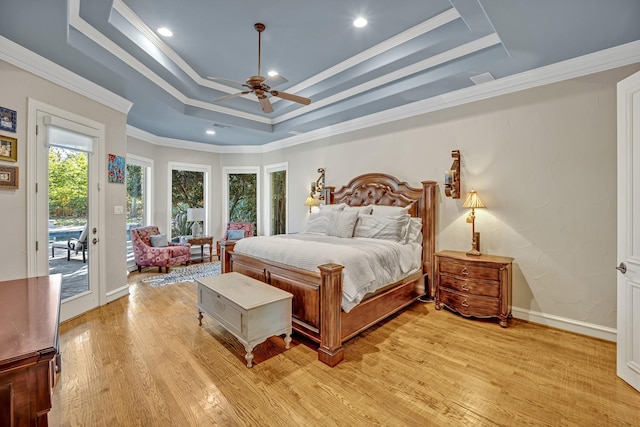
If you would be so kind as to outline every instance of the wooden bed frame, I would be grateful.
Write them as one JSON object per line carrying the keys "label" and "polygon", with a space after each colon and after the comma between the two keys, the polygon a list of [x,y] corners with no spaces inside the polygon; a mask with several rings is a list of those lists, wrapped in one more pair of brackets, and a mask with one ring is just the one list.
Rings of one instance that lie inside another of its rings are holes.
{"label": "wooden bed frame", "polygon": [[334,187],[325,187],[324,196],[327,204],[345,203],[351,206],[369,205],[410,206],[409,213],[414,217],[422,218],[423,234],[422,270],[390,286],[363,301],[347,313],[341,310],[343,265],[333,264],[318,265],[319,273],[312,272],[270,261],[233,252],[234,241],[221,242],[222,273],[236,271],[277,287],[293,294],[293,330],[320,344],[318,351],[318,359],[331,367],[343,360],[343,343],[373,325],[407,306],[423,295],[433,298],[429,284],[434,276],[436,181],[422,181],[422,189],[410,187],[407,183],[385,174],[373,173],[358,176],[336,191]]}

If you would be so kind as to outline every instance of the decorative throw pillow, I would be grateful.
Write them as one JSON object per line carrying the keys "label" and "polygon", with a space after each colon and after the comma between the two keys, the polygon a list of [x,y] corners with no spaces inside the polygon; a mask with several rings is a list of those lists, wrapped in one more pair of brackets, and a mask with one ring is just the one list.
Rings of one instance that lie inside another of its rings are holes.
{"label": "decorative throw pillow", "polygon": [[168,246],[168,242],[167,235],[165,234],[156,234],[158,235],[153,235],[149,236],[151,245],[153,247],[166,247]]}
{"label": "decorative throw pillow", "polygon": [[397,216],[405,214],[408,214],[409,209],[410,205],[404,207],[394,206],[377,205],[373,205],[373,209],[371,213],[372,215],[391,216]]}
{"label": "decorative throw pillow", "polygon": [[407,233],[405,243],[417,243],[422,244],[422,236],[421,232],[422,226],[422,222],[421,218],[411,217],[407,229]]}
{"label": "decorative throw pillow", "polygon": [[352,238],[354,230],[358,217],[358,210],[351,211],[333,210],[329,218],[329,222],[327,231],[327,235],[345,238]]}
{"label": "decorative throw pillow", "polygon": [[314,213],[310,215],[306,226],[303,232],[306,233],[322,235],[326,235],[329,223],[329,214],[320,212],[321,213]]}
{"label": "decorative throw pillow", "polygon": [[360,215],[354,230],[353,237],[361,237],[396,241],[400,243],[405,243],[408,225],[410,217],[407,213],[406,215],[391,216],[369,215]]}
{"label": "decorative throw pillow", "polygon": [[230,240],[239,240],[244,238],[245,236],[245,230],[239,229],[241,230],[229,230],[227,236],[229,241]]}

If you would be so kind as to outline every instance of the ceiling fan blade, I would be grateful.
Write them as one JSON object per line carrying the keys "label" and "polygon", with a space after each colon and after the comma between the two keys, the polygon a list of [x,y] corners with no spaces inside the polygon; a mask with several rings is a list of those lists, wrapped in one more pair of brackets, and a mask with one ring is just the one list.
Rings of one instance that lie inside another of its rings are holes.
{"label": "ceiling fan blade", "polygon": [[208,79],[215,81],[222,82],[235,85],[248,87],[249,86],[245,83],[227,79],[222,78],[218,77],[211,76],[207,76],[207,80]]}
{"label": "ceiling fan blade", "polygon": [[261,106],[264,113],[269,113],[273,112],[273,108],[269,100],[266,95],[261,95],[257,97],[259,101]]}
{"label": "ceiling fan blade", "polygon": [[291,94],[288,93],[275,90],[273,90],[269,92],[274,96],[284,99],[299,103],[301,104],[308,105],[311,103],[311,99]]}
{"label": "ceiling fan blade", "polygon": [[263,83],[264,84],[270,87],[275,87],[277,86],[288,82],[288,80],[284,77],[280,75],[276,75],[266,79]]}
{"label": "ceiling fan blade", "polygon": [[251,93],[251,91],[242,91],[244,92],[239,92],[232,94],[220,97],[213,100],[213,102],[221,102],[229,100],[243,95]]}

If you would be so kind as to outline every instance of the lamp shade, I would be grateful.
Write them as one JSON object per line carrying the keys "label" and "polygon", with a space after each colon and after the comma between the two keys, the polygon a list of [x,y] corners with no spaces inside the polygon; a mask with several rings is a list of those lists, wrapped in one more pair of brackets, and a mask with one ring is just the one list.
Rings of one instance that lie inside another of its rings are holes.
{"label": "lamp shade", "polygon": [[314,197],[310,196],[308,196],[305,201],[304,205],[307,206],[316,206],[320,203]]}
{"label": "lamp shade", "polygon": [[485,208],[485,206],[479,197],[476,191],[472,189],[468,194],[466,199],[463,205],[463,208]]}
{"label": "lamp shade", "polygon": [[188,208],[187,211],[187,221],[204,221],[205,219],[205,209],[203,208]]}

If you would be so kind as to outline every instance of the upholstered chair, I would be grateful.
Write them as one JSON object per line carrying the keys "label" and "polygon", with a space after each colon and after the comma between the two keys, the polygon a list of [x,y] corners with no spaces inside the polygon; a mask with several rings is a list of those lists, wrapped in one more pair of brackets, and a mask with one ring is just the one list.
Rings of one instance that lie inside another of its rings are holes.
{"label": "upholstered chair", "polygon": [[164,266],[168,273],[171,266],[185,263],[187,265],[191,255],[190,249],[190,245],[182,245],[169,242],[166,235],[160,233],[156,225],[137,228],[131,230],[131,238],[136,264],[140,273],[142,267],[147,266],[158,266],[161,273]]}
{"label": "upholstered chair", "polygon": [[217,242],[216,248],[218,257],[220,254],[220,241],[225,241],[229,240],[233,241],[238,240],[245,237],[252,237],[254,234],[254,230],[253,223],[249,222],[228,222],[225,233],[222,239]]}

